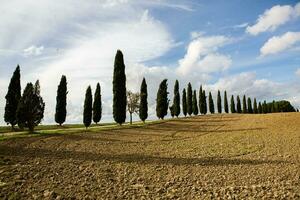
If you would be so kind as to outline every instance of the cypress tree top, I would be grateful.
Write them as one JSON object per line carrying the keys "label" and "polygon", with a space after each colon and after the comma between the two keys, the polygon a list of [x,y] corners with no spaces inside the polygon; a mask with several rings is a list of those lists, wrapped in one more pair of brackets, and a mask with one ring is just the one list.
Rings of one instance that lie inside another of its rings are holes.
{"label": "cypress tree top", "polygon": [[234,96],[232,94],[231,99],[231,113],[236,113],[235,104],[234,100]]}
{"label": "cypress tree top", "polygon": [[194,115],[198,115],[199,111],[198,108],[197,99],[196,90],[194,90],[192,102],[193,109],[193,113]]}
{"label": "cypress tree top", "polygon": [[169,104],[167,88],[167,79],[164,79],[160,84],[159,89],[157,93],[156,106],[156,113],[158,118],[160,119],[164,119],[164,118],[167,114]]}
{"label": "cypress tree top", "polygon": [[18,106],[21,96],[21,92],[20,73],[20,69],[19,65],[18,65],[14,72],[9,84],[8,89],[8,91],[5,97],[6,101],[4,117],[4,121],[8,124],[11,124],[12,128],[17,124],[17,121],[16,114]]}
{"label": "cypress tree top", "polygon": [[211,92],[209,92],[209,107],[211,114],[214,114],[215,113],[214,104]]}
{"label": "cypress tree top", "polygon": [[227,97],[227,93],[225,90],[224,95],[224,107],[225,113],[228,113],[229,111],[229,109]]}
{"label": "cypress tree top", "polygon": [[56,105],[55,122],[58,123],[60,125],[64,123],[66,119],[67,109],[66,111],[67,101],[67,93],[68,95],[67,88],[67,83],[66,76],[62,75],[60,82],[60,84],[58,85],[56,101]]}
{"label": "cypress tree top", "polygon": [[207,104],[206,97],[207,99],[206,94],[205,90],[204,89],[202,93],[202,97],[203,101],[202,99],[203,103],[203,114],[207,114]]}
{"label": "cypress tree top", "polygon": [[147,99],[148,97],[147,86],[145,78],[143,78],[143,79],[140,90],[140,98],[139,115],[140,119],[144,122],[147,119],[148,115],[148,103]]}
{"label": "cypress tree top", "polygon": [[187,112],[190,116],[193,112],[192,103],[192,97],[193,95],[191,83],[188,83],[187,94]]}
{"label": "cypress tree top", "polygon": [[204,114],[204,106],[203,103],[204,105],[203,97],[203,93],[202,86],[201,84],[199,91],[199,109],[201,114]]}
{"label": "cypress tree top", "polygon": [[179,87],[179,83],[177,79],[174,86],[174,94],[173,105],[172,109],[175,116],[178,117],[180,113],[180,98]]}
{"label": "cypress tree top", "polygon": [[184,116],[188,115],[187,114],[187,105],[186,101],[187,97],[186,96],[186,91],[184,87],[182,94],[183,92],[182,97],[182,108]]}
{"label": "cypress tree top", "polygon": [[217,101],[217,105],[218,113],[222,113],[222,108],[221,95],[219,90],[218,89]]}
{"label": "cypress tree top", "polygon": [[97,83],[97,84],[94,96],[93,111],[93,121],[97,124],[99,122],[100,122],[102,115],[102,107],[101,92],[101,88],[99,83]]}
{"label": "cypress tree top", "polygon": [[114,67],[113,84],[113,116],[115,121],[119,124],[121,124],[125,122],[126,118],[126,107],[127,103],[126,92],[126,83],[125,66],[122,51],[118,50],[115,57]]}
{"label": "cypress tree top", "polygon": [[247,104],[248,102],[248,113],[253,113],[252,104],[251,99],[249,96],[247,102],[248,100]]}
{"label": "cypress tree top", "polygon": [[240,98],[238,94],[237,99],[237,113],[242,113],[241,104]]}
{"label": "cypress tree top", "polygon": [[90,126],[92,121],[92,103],[93,105],[92,94],[91,88],[89,85],[86,91],[84,104],[83,121],[84,124],[86,128]]}
{"label": "cypress tree top", "polygon": [[243,113],[247,113],[248,112],[247,107],[246,97],[244,94],[243,99]]}

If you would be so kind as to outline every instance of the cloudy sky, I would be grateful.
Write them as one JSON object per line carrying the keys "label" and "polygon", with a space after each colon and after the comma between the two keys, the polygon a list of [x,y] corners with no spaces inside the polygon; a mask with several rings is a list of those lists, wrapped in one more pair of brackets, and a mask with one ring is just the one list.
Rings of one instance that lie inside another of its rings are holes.
{"label": "cloudy sky", "polygon": [[[212,0],[208,1],[188,0],[76,0],[21,0],[1,1],[0,11],[0,113],[2,117],[5,103],[5,96],[10,77],[18,63],[21,67],[22,89],[26,83],[40,79],[42,94],[46,104],[45,118],[44,123],[54,123],[54,116],[56,89],[62,74],[66,75],[68,80],[68,110],[67,123],[82,122],[82,108],[85,91],[89,84],[95,90],[96,83],[100,82],[102,89],[104,121],[111,121],[112,90],[111,86],[114,56],[118,48],[122,50],[125,58],[128,90],[138,91],[142,78],[145,77],[148,84],[151,117],[155,116],[155,97],[159,83],[163,78],[168,78],[169,92],[173,91],[174,80],[180,80],[180,90],[190,81],[195,89],[199,89],[200,84],[215,94],[218,89],[228,91],[229,95],[245,94],[260,100],[286,99],[291,101],[294,106],[300,107],[300,2],[295,0],[280,1],[274,0],[263,1],[259,0]],[[3,118],[0,118],[0,124],[4,124]]]}

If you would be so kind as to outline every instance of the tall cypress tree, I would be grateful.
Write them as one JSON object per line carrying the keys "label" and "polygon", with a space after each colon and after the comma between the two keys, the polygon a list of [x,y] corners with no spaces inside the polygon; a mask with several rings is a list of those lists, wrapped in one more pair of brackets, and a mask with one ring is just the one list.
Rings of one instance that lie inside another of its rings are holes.
{"label": "tall cypress tree", "polygon": [[255,97],[254,100],[254,104],[253,111],[256,115],[258,113],[257,102]]}
{"label": "tall cypress tree", "polygon": [[230,107],[231,109],[231,113],[236,113],[235,104],[234,100],[234,96],[232,94],[231,99],[231,103]]}
{"label": "tall cypress tree", "polygon": [[39,81],[37,81],[34,86],[32,83],[28,83],[24,90],[24,91],[19,103],[16,115],[18,123],[18,126],[21,128],[28,127],[30,132],[33,132],[36,125],[37,126],[41,122],[44,116],[45,103],[40,95],[40,88]]}
{"label": "tall cypress tree", "polygon": [[222,113],[222,104],[220,91],[218,89],[217,100],[217,105],[218,113]]}
{"label": "tall cypress tree", "polygon": [[258,113],[261,114],[263,113],[262,105],[260,101],[258,107]]}
{"label": "tall cypress tree", "polygon": [[102,115],[102,107],[101,92],[101,88],[99,83],[97,83],[97,84],[94,96],[93,111],[93,121],[97,124],[99,122],[100,122]]}
{"label": "tall cypress tree", "polygon": [[163,118],[167,115],[169,104],[167,88],[167,79],[164,79],[160,84],[157,94],[156,103],[156,113],[158,118],[161,119],[165,119]]}
{"label": "tall cypress tree", "polygon": [[187,112],[190,116],[193,112],[192,101],[192,97],[193,95],[191,83],[188,83],[187,94]]}
{"label": "tall cypress tree", "polygon": [[214,104],[211,92],[209,92],[209,109],[211,114],[214,114],[215,113]]}
{"label": "tall cypress tree", "polygon": [[199,109],[201,114],[204,114],[204,110],[203,109],[204,107],[203,102],[204,104],[203,97],[203,93],[202,86],[201,84],[199,91]]}
{"label": "tall cypress tree", "polygon": [[145,78],[144,77],[141,85],[140,94],[140,98],[139,115],[140,118],[144,123],[145,121],[148,117],[148,103],[147,99],[148,97],[147,86]]}
{"label": "tall cypress tree", "polygon": [[174,86],[174,92],[173,105],[173,109],[172,107],[175,116],[178,117],[180,113],[180,98],[179,87],[179,83],[177,79]]}
{"label": "tall cypress tree", "polygon": [[242,109],[243,113],[247,113],[248,111],[247,110],[247,106],[246,97],[244,94],[243,99],[243,111]]}
{"label": "tall cypress tree", "polygon": [[242,113],[241,104],[240,98],[238,94],[237,99],[237,113]]}
{"label": "tall cypress tree", "polygon": [[207,109],[208,111],[207,107],[207,103],[206,98],[207,98],[205,90],[204,89],[202,93],[203,107],[203,114],[206,115],[207,113]]}
{"label": "tall cypress tree", "polygon": [[126,118],[126,107],[127,103],[126,90],[126,83],[125,66],[122,51],[118,50],[115,57],[114,67],[113,84],[113,115],[115,122],[116,122],[121,125],[121,124],[125,122]]}
{"label": "tall cypress tree", "polygon": [[12,129],[14,129],[14,125],[18,124],[17,123],[17,119],[16,114],[18,106],[21,97],[21,93],[20,74],[20,69],[19,65],[18,65],[14,72],[9,84],[8,89],[8,91],[5,97],[6,101],[4,117],[4,120],[6,123],[11,125]]}
{"label": "tall cypress tree", "polygon": [[92,120],[92,107],[93,103],[91,87],[89,85],[86,91],[84,104],[83,121],[84,124],[87,129],[91,124]]}
{"label": "tall cypress tree", "polygon": [[268,111],[267,105],[266,101],[264,101],[262,106],[262,110],[265,115]]}
{"label": "tall cypress tree", "polygon": [[197,100],[196,90],[194,90],[193,94],[192,105],[193,109],[193,113],[194,115],[198,115],[199,112]]}
{"label": "tall cypress tree", "polygon": [[66,120],[67,108],[66,110],[67,102],[67,93],[68,95],[67,87],[67,83],[66,76],[62,75],[60,82],[60,83],[58,86],[56,100],[56,105],[55,122],[57,123],[61,126],[65,121]]}
{"label": "tall cypress tree", "polygon": [[187,113],[187,107],[186,98],[187,100],[186,91],[184,87],[182,94],[183,92],[182,97],[182,108],[184,116],[186,117]]}
{"label": "tall cypress tree", "polygon": [[228,113],[229,111],[228,101],[227,97],[227,93],[228,92],[224,91],[224,107],[225,113]]}
{"label": "tall cypress tree", "polygon": [[247,106],[248,104],[248,113],[252,114],[253,112],[251,99],[249,96],[248,98],[247,102],[248,100]]}

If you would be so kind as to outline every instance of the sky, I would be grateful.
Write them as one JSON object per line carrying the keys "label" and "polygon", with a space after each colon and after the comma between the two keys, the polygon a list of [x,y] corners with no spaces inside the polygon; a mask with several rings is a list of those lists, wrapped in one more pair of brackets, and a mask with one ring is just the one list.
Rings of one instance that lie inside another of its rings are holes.
{"label": "sky", "polygon": [[[17,65],[21,66],[21,77],[22,89],[30,82],[34,82],[39,78],[41,86],[41,94],[46,104],[44,124],[54,124],[56,90],[62,75],[66,75],[68,83],[68,111],[66,123],[81,123],[84,97],[86,89],[90,84],[94,92],[98,81],[101,86],[103,105],[103,121],[112,121],[112,80],[114,57],[118,49],[123,51],[126,68],[127,89],[138,93],[143,76],[148,83],[149,102],[149,118],[155,118],[155,99],[159,84],[164,78],[168,79],[169,98],[171,99],[175,80],[179,79],[181,91],[190,81],[194,89],[198,91],[201,83],[206,91],[211,91],[215,98],[217,90],[227,90],[228,95],[247,95],[260,101],[283,100],[289,100],[295,107],[300,108],[300,1],[292,0],[270,0],[266,1],[256,0],[212,0],[208,1],[194,0],[76,0],[21,0],[0,1],[0,28],[0,115],[4,116],[5,98],[10,78]],[[4,124],[4,120],[0,117],[0,124]]]}

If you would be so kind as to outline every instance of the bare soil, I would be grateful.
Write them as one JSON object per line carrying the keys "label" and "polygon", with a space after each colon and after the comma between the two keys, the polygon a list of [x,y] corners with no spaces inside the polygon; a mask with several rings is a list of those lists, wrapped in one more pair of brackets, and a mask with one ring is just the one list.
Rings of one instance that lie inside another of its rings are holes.
{"label": "bare soil", "polygon": [[68,134],[12,139],[0,142],[0,199],[216,199],[300,199],[300,113],[286,113],[284,114],[250,115],[212,115],[178,119],[150,125],[146,125],[142,127],[100,131],[96,133]]}

